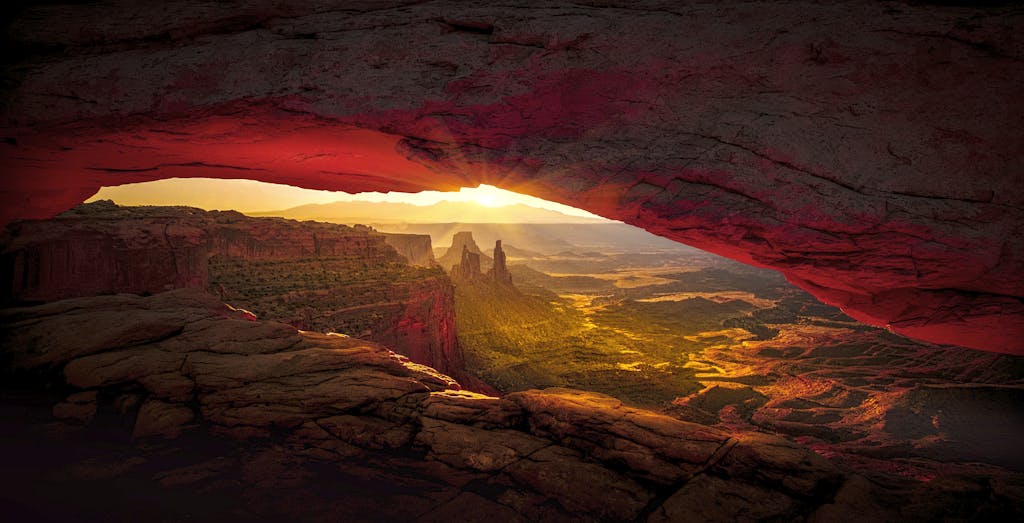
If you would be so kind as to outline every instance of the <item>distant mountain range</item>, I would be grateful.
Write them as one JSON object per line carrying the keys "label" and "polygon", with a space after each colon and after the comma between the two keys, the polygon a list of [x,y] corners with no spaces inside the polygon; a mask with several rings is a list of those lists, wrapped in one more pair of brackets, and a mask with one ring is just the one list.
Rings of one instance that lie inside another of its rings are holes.
{"label": "distant mountain range", "polygon": [[309,204],[282,210],[261,212],[246,212],[251,216],[276,216],[301,220],[310,220],[349,224],[428,223],[472,223],[537,224],[548,223],[589,224],[614,223],[607,220],[568,215],[560,212],[518,204],[501,207],[487,207],[474,202],[456,202],[444,201],[428,206],[421,206],[404,203],[350,201],[343,201],[325,204]]}

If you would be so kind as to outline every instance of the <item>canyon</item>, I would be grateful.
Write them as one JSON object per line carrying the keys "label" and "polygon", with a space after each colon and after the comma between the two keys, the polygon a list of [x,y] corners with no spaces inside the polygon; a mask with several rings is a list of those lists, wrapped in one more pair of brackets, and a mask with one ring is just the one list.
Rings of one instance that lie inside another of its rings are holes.
{"label": "canyon", "polygon": [[[305,330],[346,333],[382,343],[417,362],[463,378],[462,362],[455,333],[453,295],[449,279],[434,265],[429,236],[381,234],[367,228],[269,218],[251,218],[232,211],[205,211],[184,207],[120,207],[108,201],[81,205],[52,220],[17,222],[8,227],[1,239],[3,264],[0,272],[6,305],[50,301],[67,298],[119,293],[152,294],[176,288],[202,288],[219,295],[222,299],[261,318],[277,320]],[[396,244],[419,264],[412,264],[394,249]]]}

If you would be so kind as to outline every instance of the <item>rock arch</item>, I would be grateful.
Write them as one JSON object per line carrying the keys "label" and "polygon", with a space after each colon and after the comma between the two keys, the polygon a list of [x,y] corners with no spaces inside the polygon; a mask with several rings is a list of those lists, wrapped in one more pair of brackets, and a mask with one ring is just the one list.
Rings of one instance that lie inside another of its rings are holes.
{"label": "rock arch", "polygon": [[155,9],[137,4],[28,7],[9,25],[7,46],[16,56],[4,69],[1,220],[52,215],[85,199],[101,186],[177,176],[240,177],[312,188],[354,191],[444,189],[485,183],[577,206],[719,254],[782,271],[790,280],[859,319],[923,340],[1024,355],[1024,128],[1022,12],[1015,7],[937,7],[895,2],[690,4],[647,2],[548,3],[513,9],[439,2],[311,2],[291,6],[261,1],[243,7],[185,1]]}

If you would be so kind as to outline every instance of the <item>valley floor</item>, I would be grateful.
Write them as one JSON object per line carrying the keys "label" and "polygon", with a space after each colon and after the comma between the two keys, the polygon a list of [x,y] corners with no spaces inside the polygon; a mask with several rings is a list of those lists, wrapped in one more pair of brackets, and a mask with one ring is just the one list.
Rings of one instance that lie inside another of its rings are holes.
{"label": "valley floor", "polygon": [[456,286],[456,303],[459,338],[469,369],[504,393],[541,387],[571,387],[604,393],[630,404],[730,430],[760,430],[783,434],[863,470],[877,469],[925,478],[939,474],[918,460],[985,464],[1024,470],[1024,457],[1016,443],[1024,432],[1024,358],[916,342],[857,322],[787,283],[776,272],[756,269],[704,254],[681,255],[675,251],[638,256],[634,253],[548,256],[519,261],[512,267],[517,289],[476,284]]}

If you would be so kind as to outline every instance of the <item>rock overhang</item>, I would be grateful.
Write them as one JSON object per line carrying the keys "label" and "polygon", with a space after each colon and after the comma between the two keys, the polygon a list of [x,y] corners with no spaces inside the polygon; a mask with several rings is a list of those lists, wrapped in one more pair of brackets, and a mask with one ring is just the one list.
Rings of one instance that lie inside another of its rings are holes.
{"label": "rock overhang", "polygon": [[90,5],[30,8],[10,28],[8,38],[26,53],[6,72],[16,80],[3,96],[3,220],[50,216],[84,200],[99,187],[178,176],[245,178],[312,188],[353,191],[447,189],[485,183],[577,206],[728,257],[781,270],[793,282],[858,319],[916,338],[1014,354],[1024,354],[1024,200],[1021,158],[1024,146],[1020,29],[1024,16],[1011,6],[981,9],[853,2],[840,5],[695,4],[587,7],[557,3],[515,9],[439,2],[341,10],[329,2],[286,7],[255,4],[235,9],[183,1],[159,11],[125,3],[112,10]]}

